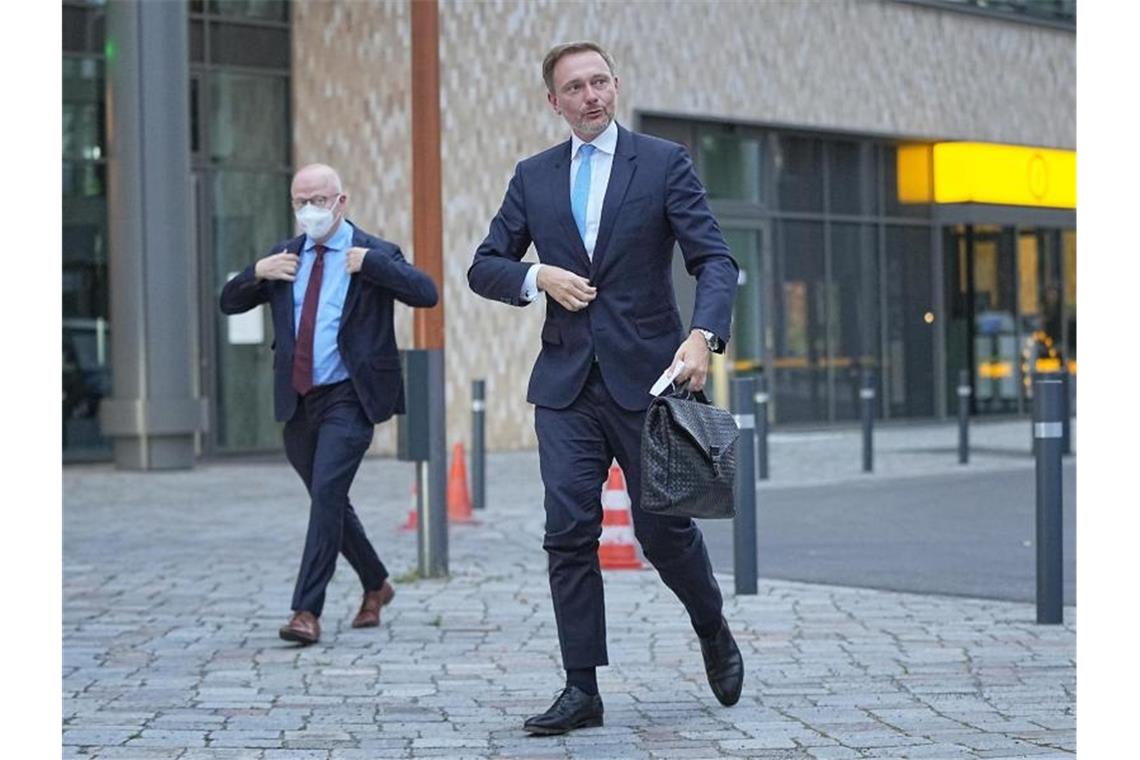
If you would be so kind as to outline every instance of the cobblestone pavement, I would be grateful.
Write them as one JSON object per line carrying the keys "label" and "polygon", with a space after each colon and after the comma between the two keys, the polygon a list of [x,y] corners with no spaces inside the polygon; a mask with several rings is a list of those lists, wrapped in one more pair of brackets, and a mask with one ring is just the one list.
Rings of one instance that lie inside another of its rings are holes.
{"label": "cobblestone pavement", "polygon": [[[110,758],[255,758],[259,760],[442,757],[700,758],[988,758],[1069,756],[1075,751],[1075,609],[1066,609],[1064,626],[1037,626],[1033,605],[762,580],[756,596],[734,596],[732,576],[720,576],[728,618],[744,653],[747,671],[744,695],[735,708],[720,707],[706,686],[698,645],[680,606],[651,570],[606,572],[610,666],[599,671],[606,725],[560,737],[532,738],[520,731],[523,718],[547,708],[562,680],[541,542],[541,492],[534,453],[498,454],[489,459],[488,506],[476,524],[451,527],[449,579],[415,580],[416,534],[398,530],[410,506],[411,465],[387,459],[366,459],[353,490],[354,502],[399,590],[379,629],[350,629],[361,589],[343,561],[329,589],[320,644],[301,649],[279,640],[300,558],[307,509],[299,482],[284,462],[209,463],[182,473],[119,473],[104,465],[64,469],[63,756]],[[776,437],[773,456],[800,448],[834,458],[822,441],[841,445],[841,438]],[[911,431],[912,451],[938,444],[942,433]],[[817,468],[820,477],[846,477]],[[1005,466],[1026,466],[1008,455]]]}

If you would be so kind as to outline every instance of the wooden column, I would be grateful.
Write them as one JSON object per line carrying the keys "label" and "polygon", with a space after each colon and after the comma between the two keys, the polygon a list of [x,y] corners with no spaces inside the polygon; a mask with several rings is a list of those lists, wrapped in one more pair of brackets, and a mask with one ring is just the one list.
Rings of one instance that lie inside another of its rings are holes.
{"label": "wooden column", "polygon": [[442,184],[440,134],[439,18],[437,0],[410,0],[412,40],[411,90],[412,94],[412,175],[414,264],[431,277],[439,289],[439,304],[431,309],[416,309],[414,315],[414,346],[421,349],[444,349],[444,274],[442,258]]}

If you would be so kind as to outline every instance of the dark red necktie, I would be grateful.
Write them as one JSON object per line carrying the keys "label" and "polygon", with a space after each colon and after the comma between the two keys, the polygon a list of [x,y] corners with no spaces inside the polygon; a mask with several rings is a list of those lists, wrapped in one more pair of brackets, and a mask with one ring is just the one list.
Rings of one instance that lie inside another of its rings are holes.
{"label": "dark red necktie", "polygon": [[306,288],[294,350],[292,374],[292,385],[297,392],[303,396],[313,387],[313,347],[316,318],[321,283],[323,276],[323,255],[327,249],[322,245],[316,245],[314,249],[316,256]]}

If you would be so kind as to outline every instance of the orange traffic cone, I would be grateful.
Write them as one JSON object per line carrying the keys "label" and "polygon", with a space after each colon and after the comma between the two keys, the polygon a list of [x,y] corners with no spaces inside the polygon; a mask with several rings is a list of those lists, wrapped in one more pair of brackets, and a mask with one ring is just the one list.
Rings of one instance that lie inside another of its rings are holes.
{"label": "orange traffic cone", "polygon": [[601,499],[603,510],[602,532],[598,554],[602,569],[643,569],[643,565],[637,555],[632,526],[631,511],[631,500],[627,492],[623,472],[616,463],[611,465],[607,482],[602,490]]}
{"label": "orange traffic cone", "polygon": [[464,448],[461,441],[453,447],[452,463],[449,472],[447,497],[448,519],[450,523],[475,523],[467,483]]}
{"label": "orange traffic cone", "polygon": [[411,507],[408,514],[406,522],[400,526],[400,530],[416,530],[418,527],[418,489],[416,480],[413,479],[411,491]]}

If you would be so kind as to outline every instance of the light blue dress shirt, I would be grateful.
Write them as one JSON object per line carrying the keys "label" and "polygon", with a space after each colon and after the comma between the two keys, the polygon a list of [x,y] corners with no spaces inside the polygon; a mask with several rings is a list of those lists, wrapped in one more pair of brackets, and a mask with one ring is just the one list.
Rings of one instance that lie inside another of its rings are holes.
{"label": "light blue dress shirt", "polygon": [[[618,138],[618,128],[615,120],[611,120],[609,126],[590,143],[596,148],[591,158],[590,192],[587,205],[585,246],[588,256],[592,259],[600,224],[601,213],[611,171]],[[524,282],[521,294],[522,300],[529,302],[534,300],[538,294],[536,279],[541,264],[534,264],[529,269]],[[572,132],[571,142],[570,191],[572,197],[573,185],[581,160],[579,149],[585,142]]]}
{"label": "light blue dress shirt", "polygon": [[[338,349],[337,338],[351,275],[346,271],[346,254],[352,246],[353,226],[342,219],[337,229],[324,244],[327,249],[324,254],[323,274],[319,296],[314,333],[313,358],[313,382],[315,386],[335,383],[350,377]],[[305,293],[316,258],[315,242],[306,235],[297,276],[293,284],[294,322],[294,335],[298,332]]]}

